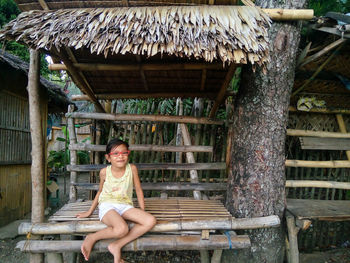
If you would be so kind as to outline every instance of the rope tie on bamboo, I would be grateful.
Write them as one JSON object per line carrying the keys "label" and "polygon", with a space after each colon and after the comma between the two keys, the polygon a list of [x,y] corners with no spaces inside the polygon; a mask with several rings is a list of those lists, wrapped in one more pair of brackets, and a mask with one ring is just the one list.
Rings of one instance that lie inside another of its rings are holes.
{"label": "rope tie on bamboo", "polygon": [[231,238],[229,231],[225,231],[224,234],[227,236],[229,245],[229,249],[232,249],[232,245]]}
{"label": "rope tie on bamboo", "polygon": [[32,236],[32,230],[35,224],[31,224],[31,228],[30,229],[27,233],[26,236],[26,240],[23,246],[23,251],[25,251],[29,245],[29,242]]}

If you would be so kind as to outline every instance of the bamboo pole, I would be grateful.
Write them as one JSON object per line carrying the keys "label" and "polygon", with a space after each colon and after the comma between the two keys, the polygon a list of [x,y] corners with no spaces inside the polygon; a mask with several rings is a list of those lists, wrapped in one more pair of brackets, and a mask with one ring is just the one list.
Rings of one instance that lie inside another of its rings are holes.
{"label": "bamboo pole", "polygon": [[73,113],[67,113],[66,116],[67,118],[72,117],[70,118],[91,119],[103,120],[124,121],[139,121],[162,122],[181,123],[204,124],[215,124],[222,125],[223,121],[202,117],[198,118],[189,116],[173,116],[163,115],[165,116],[158,115],[124,114],[117,114],[97,113],[93,113],[75,112]]}
{"label": "bamboo pole", "polygon": [[[225,249],[229,249],[229,243],[225,235],[211,235],[209,240],[204,240],[198,235],[185,236],[171,235],[158,235],[152,236],[150,235],[141,237],[129,243],[123,247],[122,251],[137,251],[144,250],[142,251],[165,250],[192,250]],[[24,252],[30,252],[35,253],[50,252],[54,253],[63,251],[76,252],[80,251],[81,245],[83,241],[21,241],[15,246]],[[250,238],[246,235],[239,236],[231,237],[232,249],[241,249],[250,247]],[[107,246],[115,240],[103,240],[97,242],[94,246],[92,251],[103,252],[107,252]]]}
{"label": "bamboo pole", "polygon": [[[42,124],[44,116],[41,117],[39,88],[40,74],[40,59],[39,52],[32,49],[30,49],[30,63],[28,75],[28,86],[27,86],[29,102],[29,109],[32,150],[32,163],[31,168],[32,190],[32,209],[31,220],[33,224],[43,222],[44,218],[44,195],[45,191],[44,184],[44,165],[43,161],[45,160],[44,153],[44,138]],[[40,263],[44,261],[43,254],[30,254],[30,263]],[[33,237],[33,239],[38,239],[41,237]]]}
{"label": "bamboo pole", "polygon": [[[184,124],[179,124],[180,126],[181,131],[184,144],[184,145],[189,146],[191,145],[191,140],[189,132],[187,126]],[[198,183],[198,174],[196,170],[190,170],[190,173],[191,183]],[[195,161],[194,156],[192,152],[186,152],[186,157],[187,163],[195,163]],[[200,191],[196,190],[194,190],[193,193],[194,199],[198,200],[202,199]]]}
{"label": "bamboo pole", "polygon": [[213,106],[209,114],[209,118],[214,118],[219,107],[225,97],[226,91],[230,82],[231,81],[237,67],[237,64],[232,63],[230,66],[223,82],[216,98]]}
{"label": "bamboo pole", "polygon": [[[175,98],[180,96],[183,97],[189,97],[193,98],[197,97],[202,98],[209,98],[214,99],[217,94],[214,92],[206,91],[208,92],[202,92],[182,91],[181,94],[177,92],[173,92],[161,91],[163,92],[152,93],[152,92],[124,93],[110,93],[96,94],[96,98],[100,100],[104,100],[125,99],[136,99],[159,98]],[[74,101],[90,101],[91,99],[86,95],[73,95],[71,99]],[[231,96],[234,94],[231,92],[227,92],[224,96]]]}
{"label": "bamboo pole", "polygon": [[334,52],[321,64],[309,79],[304,82],[304,84],[295,91],[292,93],[291,97],[293,97],[296,95],[311,83],[315,78],[323,69],[333,58],[344,45],[346,43],[342,43],[342,44],[338,46]]}
{"label": "bamboo pole", "polygon": [[341,189],[350,190],[350,183],[348,182],[325,181],[308,180],[287,180],[285,186],[288,187],[309,187],[324,188]]}
{"label": "bamboo pole", "polygon": [[[159,164],[153,163],[137,163],[136,166],[139,170],[152,170],[156,169],[161,170],[213,170],[218,170],[225,169],[225,163],[157,163]],[[97,171],[107,166],[106,164],[101,164],[99,165],[68,165],[67,168],[68,171],[82,172],[93,171]]]}
{"label": "bamboo pole", "polygon": [[67,66],[68,69],[71,76],[74,81],[74,82],[88,97],[93,103],[95,107],[98,112],[105,112],[103,108],[96,97],[94,93],[88,85],[88,84],[80,74],[76,70],[72,64],[68,54],[66,52],[70,52],[69,51],[68,47],[64,52],[63,48],[60,53],[57,51],[54,53],[59,53],[61,58]]}
{"label": "bamboo pole", "polygon": [[316,131],[306,130],[288,129],[287,130],[287,135],[290,136],[297,136],[310,137],[329,138],[350,138],[350,133],[345,132],[347,131],[341,133],[337,132]]}
{"label": "bamboo pole", "polygon": [[[129,150],[134,151],[146,151],[169,152],[212,152],[214,147],[210,146],[198,146],[194,145],[188,146],[173,146],[163,145],[141,144],[132,144],[129,146]],[[104,152],[106,148],[106,145],[102,145],[82,144],[73,144],[68,146],[70,150],[95,151]],[[141,132],[138,132],[137,136],[139,136]],[[140,141],[139,138],[135,141],[138,142]]]}
{"label": "bamboo pole", "polygon": [[[278,216],[272,215],[272,216],[249,218],[235,218],[225,217],[212,219],[202,218],[198,218],[194,220],[187,220],[185,219],[173,221],[158,221],[157,224],[149,231],[156,233],[178,231],[213,230],[211,229],[220,230],[243,230],[275,227],[280,225],[280,220]],[[21,235],[25,235],[29,233],[39,235],[72,234],[79,234],[96,232],[107,227],[105,224],[100,221],[68,221],[66,222],[44,223],[32,224],[28,222],[21,223],[18,229],[18,233]],[[135,225],[129,222],[129,227],[131,228]]]}
{"label": "bamboo pole", "polygon": [[[337,114],[336,117],[339,127],[340,132],[343,134],[347,134],[347,131],[344,120],[341,114]],[[347,158],[350,162],[350,151],[346,151]]]}
{"label": "bamboo pole", "polygon": [[[159,64],[152,63],[126,64],[103,64],[81,63],[72,63],[72,66],[77,69],[83,71],[146,71],[154,71],[177,70],[207,70],[205,69],[214,70],[223,69],[223,63],[187,63],[167,64],[163,63]],[[69,70],[65,64],[49,64],[48,67],[49,70],[57,71],[60,70]]]}
{"label": "bamboo pole", "polygon": [[[176,127],[175,136],[175,142],[176,146],[183,145],[183,140],[181,132],[180,124],[178,124],[174,127]],[[183,115],[183,103],[181,98],[177,98],[176,103],[176,115],[181,116]],[[183,156],[181,152],[176,152],[175,155],[175,161],[177,164],[181,164],[182,162],[182,158]],[[175,180],[179,180],[181,173],[181,171],[177,170],[175,173]]]}
{"label": "bamboo pole", "polygon": [[303,60],[299,66],[300,67],[301,67],[313,61],[314,61],[323,55],[335,48],[341,44],[342,44],[348,40],[346,39],[340,38],[324,48],[320,51],[313,55]]}
{"label": "bamboo pole", "polygon": [[[160,183],[142,183],[142,189],[145,190],[169,191],[188,191],[192,190],[201,191],[225,191],[226,189],[226,184],[224,183],[189,183],[169,182],[164,182]],[[96,183],[75,183],[74,185],[78,188],[80,188],[90,190],[98,190],[98,186],[100,186]]]}
{"label": "bamboo pole", "polygon": [[280,8],[271,9],[263,8],[265,9],[260,9],[264,12],[269,15],[272,20],[278,21],[299,20],[309,20],[313,18],[314,16],[314,10],[312,9],[278,9]]}
{"label": "bamboo pole", "polygon": [[337,160],[335,161],[315,161],[297,160],[286,160],[285,165],[291,167],[305,167],[324,168],[350,168],[350,161]]}
{"label": "bamboo pole", "polygon": [[[70,171],[70,187],[69,198],[70,202],[72,202],[76,201],[77,197],[77,191],[75,186],[74,185],[77,181],[77,171]],[[75,130],[74,119],[70,116],[67,121],[68,123],[69,138],[70,144],[75,144],[77,143]],[[70,150],[70,165],[66,166],[74,165],[73,166],[77,164],[77,152],[72,150]],[[68,109],[68,113],[72,113],[74,109],[74,105],[69,105]]]}

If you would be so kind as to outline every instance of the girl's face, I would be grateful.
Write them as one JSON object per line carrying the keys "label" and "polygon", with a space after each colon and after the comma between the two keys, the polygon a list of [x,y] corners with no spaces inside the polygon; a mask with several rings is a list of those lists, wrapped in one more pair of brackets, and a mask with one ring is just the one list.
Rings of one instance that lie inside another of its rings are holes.
{"label": "girl's face", "polygon": [[130,152],[124,144],[122,144],[113,148],[112,149],[110,153],[105,155],[106,159],[110,162],[112,166],[116,167],[121,168],[125,167],[128,162],[128,156],[130,153]]}

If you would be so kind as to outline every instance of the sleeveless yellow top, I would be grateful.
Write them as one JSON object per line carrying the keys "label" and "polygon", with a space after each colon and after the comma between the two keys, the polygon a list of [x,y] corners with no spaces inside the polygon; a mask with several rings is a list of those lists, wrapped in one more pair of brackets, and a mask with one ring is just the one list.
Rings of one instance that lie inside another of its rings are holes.
{"label": "sleeveless yellow top", "polygon": [[123,176],[119,178],[116,178],[112,175],[111,166],[107,166],[106,171],[106,178],[100,195],[98,200],[99,204],[103,202],[122,204],[126,204],[133,205],[132,199],[133,187],[133,176],[131,167],[129,163],[126,166],[125,172]]}

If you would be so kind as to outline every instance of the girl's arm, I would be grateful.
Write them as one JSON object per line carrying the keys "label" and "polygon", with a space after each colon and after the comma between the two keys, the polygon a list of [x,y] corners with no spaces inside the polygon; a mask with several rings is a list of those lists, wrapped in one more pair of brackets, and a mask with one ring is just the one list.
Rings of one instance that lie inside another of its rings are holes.
{"label": "girl's arm", "polygon": [[133,175],[133,182],[134,186],[138,201],[139,205],[142,210],[145,210],[144,201],[144,196],[140,181],[138,174],[138,171],[136,166],[132,164],[131,166]]}
{"label": "girl's arm", "polygon": [[89,210],[88,211],[76,214],[77,219],[78,218],[82,218],[89,217],[93,212],[97,206],[98,204],[98,199],[102,191],[103,185],[105,181],[106,177],[106,169],[104,168],[105,169],[101,169],[99,174],[100,178],[99,189],[95,197]]}

